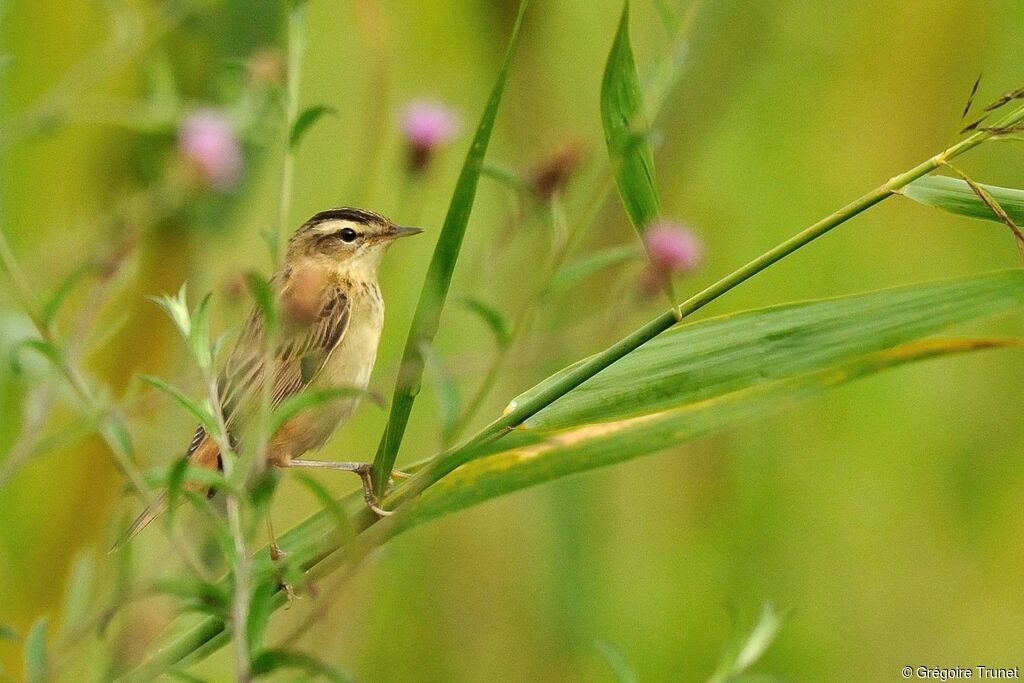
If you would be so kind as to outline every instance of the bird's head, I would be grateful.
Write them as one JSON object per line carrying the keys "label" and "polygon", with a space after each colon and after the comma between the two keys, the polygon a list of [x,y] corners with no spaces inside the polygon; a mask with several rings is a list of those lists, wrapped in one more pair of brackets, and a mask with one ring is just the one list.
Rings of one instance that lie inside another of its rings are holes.
{"label": "bird's head", "polygon": [[345,207],[320,212],[304,223],[289,240],[287,260],[293,263],[298,260],[311,259],[325,266],[344,269],[355,275],[373,276],[384,253],[393,241],[400,237],[412,235],[422,232],[419,228],[397,226],[384,216],[367,210]]}

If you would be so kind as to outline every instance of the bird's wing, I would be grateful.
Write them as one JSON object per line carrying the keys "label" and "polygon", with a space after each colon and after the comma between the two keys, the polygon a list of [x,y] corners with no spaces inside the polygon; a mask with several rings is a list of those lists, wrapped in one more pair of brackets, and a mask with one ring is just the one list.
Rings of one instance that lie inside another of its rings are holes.
{"label": "bird's wing", "polygon": [[[263,351],[265,327],[262,313],[258,307],[253,310],[235,348],[230,355],[218,382],[219,394],[226,424],[230,429],[241,415],[245,414],[257,407],[265,378],[271,376],[271,405],[275,406],[304,389],[323,368],[331,354],[341,341],[348,327],[351,301],[339,285],[330,285],[323,291],[319,310],[314,320],[297,332],[282,332],[282,338],[269,358],[272,366],[267,373],[263,368],[267,357]],[[289,285],[287,281],[282,291],[282,299],[287,297]]]}

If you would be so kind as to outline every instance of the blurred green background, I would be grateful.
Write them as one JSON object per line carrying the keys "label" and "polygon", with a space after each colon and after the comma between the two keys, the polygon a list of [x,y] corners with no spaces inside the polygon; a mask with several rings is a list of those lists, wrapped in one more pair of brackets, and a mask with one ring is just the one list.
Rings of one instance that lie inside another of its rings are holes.
{"label": "blurred green background", "polygon": [[[793,613],[758,669],[796,680],[891,680],[902,666],[1018,666],[1024,649],[1024,562],[1020,410],[1024,355],[1010,350],[926,363],[855,383],[788,412],[689,446],[497,500],[398,537],[340,588],[330,581],[272,621],[269,642],[284,636],[320,605],[332,605],[298,644],[365,681],[615,680],[598,643],[611,644],[644,681],[701,680],[711,674],[730,631],[729,606],[753,616],[766,599]],[[187,279],[193,296],[212,289],[215,332],[240,324],[248,304],[237,283],[246,270],[271,268],[262,233],[275,226],[282,148],[269,96],[284,46],[285,4],[263,1],[202,3],[12,2],[1,4],[3,152],[0,225],[41,300],[83,263],[95,264],[60,315],[61,328],[75,330],[77,316],[96,317],[81,351],[89,371],[123,406],[143,468],[169,463],[191,436],[190,417],[132,379],[139,372],[158,374],[199,394],[199,380],[170,322],[145,296],[175,291]],[[974,79],[983,72],[980,102],[1023,84],[1020,39],[1024,7],[1015,1],[705,2],[695,11],[680,79],[656,123],[658,178],[666,215],[692,226],[707,243],[706,263],[676,289],[691,292],[949,144]],[[497,0],[310,0],[301,86],[302,106],[323,104],[336,110],[316,123],[298,150],[290,226],[331,205],[361,205],[426,228],[427,235],[394,248],[380,274],[389,315],[372,387],[389,395],[420,284],[469,138],[500,62],[517,3]],[[22,374],[0,362],[0,460],[44,440],[0,488],[0,620],[21,635],[45,613],[57,631],[68,573],[78,555],[92,557],[99,605],[127,563],[142,576],[168,569],[164,536],[145,533],[128,561],[105,554],[135,508],[102,442],[86,431],[62,384],[40,359],[26,355]],[[573,216],[606,166],[598,106],[601,74],[622,6],[617,0],[535,0],[529,13],[488,159],[526,174],[572,140],[587,150],[587,161],[564,201]],[[893,198],[709,306],[706,315],[1014,266],[1018,260],[1006,230]],[[664,303],[636,295],[637,268],[583,281],[542,311],[477,420],[490,419],[514,395],[563,365],[603,347],[661,310]],[[511,316],[532,296],[531,277],[548,252],[550,238],[504,185],[483,179],[452,292],[474,294]],[[202,107],[226,107],[246,134],[241,182],[227,192],[175,179],[176,114]],[[439,99],[462,114],[462,131],[420,178],[407,178],[400,120],[404,104],[421,96]],[[61,674],[91,677],[105,648],[131,662],[169,617],[169,601],[151,599],[120,612],[104,639],[89,635]],[[437,346],[465,396],[471,393],[494,350],[490,332],[455,305],[445,315]],[[960,162],[978,181],[1024,188],[1021,149],[995,142]],[[325,458],[364,459],[374,451],[386,414],[366,405],[323,452]],[[673,48],[654,3],[635,0],[632,36],[642,76]],[[438,446],[438,403],[427,386],[417,403],[399,463],[432,454]],[[635,239],[615,196],[609,196],[577,254]],[[286,478],[273,504],[276,524],[285,529],[318,508],[307,491]],[[3,355],[31,330],[5,278],[0,284],[0,344]],[[21,643],[0,639],[0,666],[13,680],[21,677]],[[222,651],[194,670],[212,681],[230,677],[231,659]],[[354,489],[354,478],[324,474],[320,479],[338,495]],[[1020,334],[1024,316],[987,327]],[[690,4],[669,1],[681,17]]]}

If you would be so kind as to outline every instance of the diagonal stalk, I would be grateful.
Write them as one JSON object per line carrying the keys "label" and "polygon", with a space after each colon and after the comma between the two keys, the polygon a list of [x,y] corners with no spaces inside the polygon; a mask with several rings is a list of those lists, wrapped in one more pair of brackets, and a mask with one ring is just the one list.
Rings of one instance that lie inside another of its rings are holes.
{"label": "diagonal stalk", "polygon": [[[489,424],[471,438],[439,455],[423,470],[398,489],[387,501],[388,507],[394,507],[417,495],[458,467],[471,459],[478,448],[499,439],[524,421],[605,368],[673,326],[686,317],[780,260],[850,219],[886,199],[913,181],[932,172],[950,160],[975,147],[993,136],[989,131],[981,130],[901,174],[892,177],[885,183],[813,224],[685,301],[677,308],[670,309],[566,374],[551,385]],[[1024,106],[1020,106],[1001,120],[996,127],[1007,127],[1024,120]],[[393,526],[393,518],[383,520],[382,526]]]}

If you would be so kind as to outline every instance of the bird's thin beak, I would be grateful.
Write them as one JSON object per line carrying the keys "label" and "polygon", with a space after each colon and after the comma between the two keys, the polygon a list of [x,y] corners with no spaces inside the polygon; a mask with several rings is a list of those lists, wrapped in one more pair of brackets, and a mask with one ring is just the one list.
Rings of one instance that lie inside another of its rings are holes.
{"label": "bird's thin beak", "polygon": [[415,235],[424,231],[417,227],[407,227],[392,225],[387,234],[392,238],[396,238]]}

